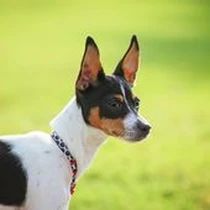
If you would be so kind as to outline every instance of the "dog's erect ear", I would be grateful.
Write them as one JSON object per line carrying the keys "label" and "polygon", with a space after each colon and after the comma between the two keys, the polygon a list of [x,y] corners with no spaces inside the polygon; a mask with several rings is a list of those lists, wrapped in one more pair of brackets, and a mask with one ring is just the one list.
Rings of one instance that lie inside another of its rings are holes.
{"label": "dog's erect ear", "polygon": [[131,40],[130,45],[127,51],[117,66],[115,70],[114,75],[120,76],[123,77],[132,87],[136,77],[136,73],[138,69],[139,63],[139,46],[137,38],[134,34]]}
{"label": "dog's erect ear", "polygon": [[103,77],[104,75],[103,69],[100,62],[100,57],[98,48],[96,44],[92,38],[88,36],[86,40],[86,43],[85,50],[81,64],[80,71],[79,75],[76,82],[76,89],[81,91],[85,90],[91,85],[96,85],[99,78],[99,77]]}

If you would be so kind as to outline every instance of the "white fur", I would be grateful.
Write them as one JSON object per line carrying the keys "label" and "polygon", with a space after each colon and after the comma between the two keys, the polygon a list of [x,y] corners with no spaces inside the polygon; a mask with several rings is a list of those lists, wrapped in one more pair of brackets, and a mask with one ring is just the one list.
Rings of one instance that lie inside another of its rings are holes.
{"label": "white fur", "polygon": [[123,98],[127,107],[129,111],[129,112],[123,121],[124,126],[125,130],[124,133],[123,138],[128,140],[131,139],[135,138],[136,134],[136,125],[138,121],[139,121],[146,125],[149,125],[145,118],[140,115],[138,115],[138,113],[132,109],[126,97],[125,91],[124,87],[122,83],[120,83],[121,93],[122,91]]}
{"label": "white fur", "polygon": [[137,116],[135,115],[133,111],[130,111],[127,115],[123,121],[125,129],[128,130],[130,130],[134,128],[138,120]]}
{"label": "white fur", "polygon": [[[69,163],[64,155],[53,141],[49,134],[41,132],[32,132],[24,135],[8,136],[1,136],[0,139],[5,139],[5,141],[10,142],[14,147],[14,151],[21,158],[23,165],[27,172],[28,178],[28,185],[25,206],[21,208],[9,208],[0,205],[0,210],[67,210],[68,206],[68,202],[71,197],[69,192],[72,173]],[[72,154],[76,158],[78,165],[78,169],[77,180],[84,171],[87,168],[100,145],[104,142],[106,135],[101,131],[87,125],[84,121],[81,111],[76,102],[74,97],[69,104],[64,109],[51,123],[51,127],[55,130],[68,146]]]}

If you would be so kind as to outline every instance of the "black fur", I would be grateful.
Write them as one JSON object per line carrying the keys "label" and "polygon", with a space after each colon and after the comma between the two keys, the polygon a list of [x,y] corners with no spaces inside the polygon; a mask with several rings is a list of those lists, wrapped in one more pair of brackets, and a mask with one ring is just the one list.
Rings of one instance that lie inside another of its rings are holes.
{"label": "black fur", "polygon": [[0,141],[0,205],[15,206],[20,206],[24,203],[26,195],[27,187],[27,176],[25,171],[18,156],[12,152],[12,146],[2,141]]}
{"label": "black fur", "polygon": [[90,112],[91,108],[95,107],[99,107],[100,113],[99,113],[101,118],[106,118],[110,119],[123,118],[127,115],[129,111],[128,108],[124,102],[120,107],[111,106],[115,103],[115,98],[113,97],[117,94],[121,94],[122,96],[122,90],[121,92],[120,84],[122,84],[125,90],[126,97],[128,101],[129,104],[133,105],[134,111],[135,109],[135,101],[133,100],[130,86],[121,78],[116,76],[107,76],[102,79],[99,79],[97,85],[88,87],[86,90],[82,91],[77,90],[76,92],[77,102],[79,106],[81,106],[83,114],[84,120],[88,123],[88,119]]}

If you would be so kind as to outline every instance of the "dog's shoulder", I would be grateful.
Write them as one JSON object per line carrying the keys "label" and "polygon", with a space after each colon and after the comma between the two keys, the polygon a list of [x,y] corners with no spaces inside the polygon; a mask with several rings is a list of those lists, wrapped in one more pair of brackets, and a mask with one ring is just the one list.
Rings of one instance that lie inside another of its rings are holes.
{"label": "dog's shoulder", "polygon": [[[35,131],[37,132],[32,132],[21,135],[0,136],[0,205],[19,206],[23,203],[27,203],[31,199],[34,192],[40,192],[40,195],[47,194],[49,189],[56,189],[55,193],[57,196],[57,191],[62,192],[65,188],[68,192],[68,183],[70,182],[71,176],[68,175],[71,170],[68,161],[52,139],[51,134]],[[55,176],[57,180],[55,183]]]}

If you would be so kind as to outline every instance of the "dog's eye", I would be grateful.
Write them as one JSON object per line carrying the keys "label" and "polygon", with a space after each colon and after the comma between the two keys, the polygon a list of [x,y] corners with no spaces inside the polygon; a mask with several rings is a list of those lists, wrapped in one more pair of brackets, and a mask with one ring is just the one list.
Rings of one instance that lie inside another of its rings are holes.
{"label": "dog's eye", "polygon": [[135,98],[134,101],[134,105],[136,110],[139,110],[140,104],[140,100],[137,98]]}
{"label": "dog's eye", "polygon": [[112,99],[107,102],[107,104],[108,106],[113,109],[118,109],[122,107],[122,103],[118,100],[115,98]]}

